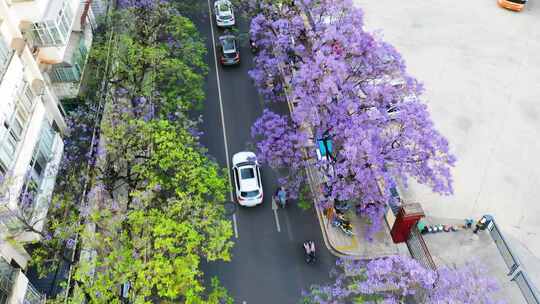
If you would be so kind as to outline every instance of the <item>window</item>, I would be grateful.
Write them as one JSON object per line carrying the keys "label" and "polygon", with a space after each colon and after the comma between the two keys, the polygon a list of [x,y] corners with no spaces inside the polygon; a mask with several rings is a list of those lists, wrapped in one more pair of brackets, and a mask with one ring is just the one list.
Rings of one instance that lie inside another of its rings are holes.
{"label": "window", "polygon": [[5,42],[2,35],[0,35],[0,81],[1,81],[10,62],[13,54],[14,54],[14,50],[9,47]]}
{"label": "window", "polygon": [[80,69],[78,65],[77,64],[74,66],[55,66],[51,72],[50,74],[52,82],[78,82],[80,79],[81,74],[80,73]]}
{"label": "window", "polygon": [[84,38],[80,38],[77,49],[74,51],[71,65],[67,64],[57,64],[53,65],[53,69],[49,74],[53,82],[79,82],[85,66],[88,53]]}
{"label": "window", "polygon": [[226,3],[221,3],[219,6],[219,10],[220,12],[224,12],[228,13],[230,9],[228,4]]}
{"label": "window", "polygon": [[240,185],[238,177],[238,169],[236,168],[234,168],[234,173],[236,185],[239,190],[240,186]]}
{"label": "window", "polygon": [[71,25],[74,20],[69,1],[65,1],[55,20],[49,20],[32,24],[31,34],[36,44],[43,46],[49,46],[62,45],[66,43],[70,33]]}
{"label": "window", "polygon": [[259,189],[260,188],[262,188],[261,185],[261,176],[260,171],[258,166],[257,168],[258,178],[257,180]]}
{"label": "window", "polygon": [[34,95],[30,88],[29,84],[24,80],[19,88],[18,98],[17,98],[14,111],[11,115],[0,128],[0,161],[5,168],[10,168],[15,158],[17,149],[24,136],[24,132],[28,124],[34,103]]}
{"label": "window", "polygon": [[258,190],[252,190],[254,191],[241,192],[241,196],[244,197],[248,198],[255,197],[260,194]]}
{"label": "window", "polygon": [[235,42],[234,39],[230,38],[225,38],[221,40],[222,46],[224,53],[235,52],[236,52]]}
{"label": "window", "polygon": [[7,44],[5,42],[3,38],[4,37],[0,35],[0,64],[2,64],[6,62],[10,57],[10,51],[11,51]]}
{"label": "window", "polygon": [[254,172],[253,168],[242,168],[240,171],[241,175],[241,179],[249,179],[254,178]]}
{"label": "window", "polygon": [[39,192],[42,182],[46,174],[45,173],[47,165],[51,159],[53,144],[55,133],[50,124],[47,120],[45,120],[42,127],[37,145],[35,146],[31,161],[29,170],[19,201],[22,206],[20,207],[28,208],[33,206],[24,206],[28,203],[28,199],[32,204],[36,196]]}

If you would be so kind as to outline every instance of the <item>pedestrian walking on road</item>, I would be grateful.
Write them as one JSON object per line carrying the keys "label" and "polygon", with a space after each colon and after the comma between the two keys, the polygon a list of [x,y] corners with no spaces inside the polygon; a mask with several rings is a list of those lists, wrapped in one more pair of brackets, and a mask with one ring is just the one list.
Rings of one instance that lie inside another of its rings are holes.
{"label": "pedestrian walking on road", "polygon": [[283,187],[279,187],[276,192],[275,197],[276,197],[276,201],[280,204],[282,208],[284,208],[286,204],[287,196],[285,189]]}

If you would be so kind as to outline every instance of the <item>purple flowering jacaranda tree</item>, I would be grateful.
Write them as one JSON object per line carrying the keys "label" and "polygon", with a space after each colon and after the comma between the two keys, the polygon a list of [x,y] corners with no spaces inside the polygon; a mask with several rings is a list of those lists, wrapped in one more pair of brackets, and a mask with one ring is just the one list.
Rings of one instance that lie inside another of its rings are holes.
{"label": "purple flowering jacaranda tree", "polygon": [[[309,139],[320,139],[323,134],[332,141],[332,157],[319,160],[317,166],[325,172],[328,191],[326,206],[336,201],[351,201],[355,203],[360,214],[368,216],[373,224],[368,237],[379,229],[382,216],[396,177],[407,185],[407,179],[412,178],[441,194],[452,194],[451,168],[456,158],[450,153],[448,142],[435,128],[425,103],[421,101],[422,85],[406,72],[404,61],[396,49],[373,34],[364,30],[362,11],[354,6],[350,0],[298,1],[292,6],[261,4],[257,14],[252,20],[250,33],[260,50],[255,60],[256,66],[251,75],[260,91],[268,100],[277,101],[289,100],[294,106],[291,113],[290,132],[304,133],[309,128],[312,135],[301,135],[306,141],[298,146],[307,146]],[[258,153],[263,159],[274,150],[283,150],[275,157],[294,158],[297,150],[285,150],[282,141],[273,136],[273,124],[257,122],[257,134],[265,143],[258,146]],[[269,164],[274,166],[281,163],[274,159]],[[306,165],[306,161],[297,164]]]}
{"label": "purple flowering jacaranda tree", "polygon": [[368,261],[338,260],[337,267],[333,272],[335,281],[331,285],[321,286],[312,286],[308,292],[304,292],[303,304],[371,303],[403,303],[407,299],[415,299],[419,303],[458,304],[484,304],[505,303],[497,299],[499,287],[496,281],[489,276],[484,266],[475,261],[454,268],[442,267],[435,271],[426,268],[412,258],[395,255],[376,259]]}

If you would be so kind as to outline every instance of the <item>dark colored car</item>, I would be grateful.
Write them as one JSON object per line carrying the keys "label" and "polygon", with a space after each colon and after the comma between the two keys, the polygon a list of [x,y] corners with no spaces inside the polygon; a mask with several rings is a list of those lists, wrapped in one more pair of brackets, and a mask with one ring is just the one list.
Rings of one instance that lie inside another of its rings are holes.
{"label": "dark colored car", "polygon": [[231,35],[226,35],[219,37],[220,47],[220,63],[223,65],[234,65],[240,63],[240,56],[238,48],[238,44],[235,36]]}

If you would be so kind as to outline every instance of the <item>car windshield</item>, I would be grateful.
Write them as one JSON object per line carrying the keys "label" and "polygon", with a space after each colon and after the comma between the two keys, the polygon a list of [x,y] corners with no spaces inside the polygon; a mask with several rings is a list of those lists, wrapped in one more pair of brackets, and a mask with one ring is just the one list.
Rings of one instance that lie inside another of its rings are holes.
{"label": "car windshield", "polygon": [[229,13],[229,11],[230,9],[228,4],[224,3],[223,3],[219,5],[219,9],[220,13]]}
{"label": "car windshield", "polygon": [[255,177],[255,172],[253,168],[242,168],[240,171],[241,179],[250,179]]}
{"label": "car windshield", "polygon": [[244,197],[248,198],[255,197],[259,194],[259,190],[252,190],[254,191],[241,192],[241,196]]}
{"label": "car windshield", "polygon": [[236,53],[234,52],[232,53],[224,53],[224,57],[230,59],[232,59],[236,57]]}
{"label": "car windshield", "polygon": [[528,1],[524,0],[508,0],[511,2],[519,4],[524,4]]}
{"label": "car windshield", "polygon": [[232,19],[232,16],[230,15],[220,15],[220,16],[219,18],[223,20],[228,20]]}
{"label": "car windshield", "polygon": [[235,52],[235,43],[233,39],[227,38],[226,39],[222,39],[221,42],[223,49],[224,53],[231,53]]}

